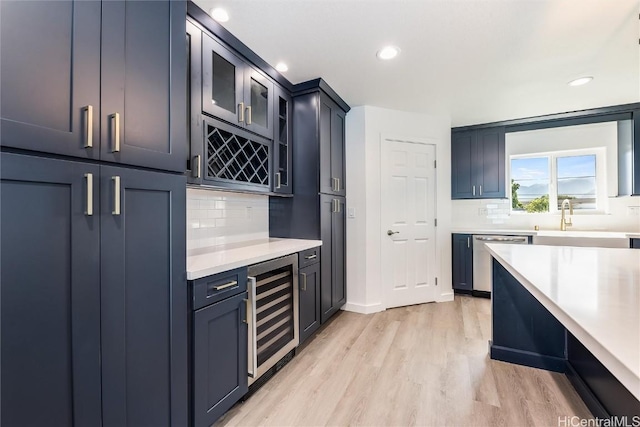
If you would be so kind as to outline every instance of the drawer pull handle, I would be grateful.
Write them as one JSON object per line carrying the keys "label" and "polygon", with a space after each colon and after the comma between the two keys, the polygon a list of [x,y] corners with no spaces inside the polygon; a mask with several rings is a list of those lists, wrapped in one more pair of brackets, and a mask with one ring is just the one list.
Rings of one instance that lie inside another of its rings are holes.
{"label": "drawer pull handle", "polygon": [[201,178],[201,155],[196,155],[195,158],[196,167],[196,171],[195,178]]}
{"label": "drawer pull handle", "polygon": [[244,102],[240,102],[238,105],[238,122],[241,123],[245,121],[245,111]]}
{"label": "drawer pull handle", "polygon": [[93,137],[93,109],[92,105],[85,106],[86,120],[86,127],[87,133],[84,148],[93,148],[93,143],[92,139]]}
{"label": "drawer pull handle", "polygon": [[276,174],[276,189],[280,189],[281,187],[281,173],[279,172],[277,173]]}
{"label": "drawer pull handle", "polygon": [[113,122],[113,147],[112,151],[113,153],[120,152],[120,117],[119,113],[115,113],[111,115],[111,118]]}
{"label": "drawer pull handle", "polygon": [[87,204],[86,206],[85,215],[89,216],[93,216],[93,174],[91,173],[84,174],[86,180],[87,190],[86,200]]}
{"label": "drawer pull handle", "polygon": [[247,125],[251,125],[252,123],[252,108],[251,106],[247,106],[246,109],[247,114],[246,115],[247,117],[245,122]]}
{"label": "drawer pull handle", "polygon": [[250,307],[250,303],[249,299],[244,299],[245,307],[245,315],[243,321],[243,323],[248,324],[248,318]]}
{"label": "drawer pull handle", "polygon": [[120,176],[114,176],[111,178],[114,184],[114,203],[113,207],[112,214],[116,216],[121,214],[121,185]]}
{"label": "drawer pull handle", "polygon": [[236,281],[232,281],[228,283],[223,285],[216,286],[213,288],[217,291],[218,291],[232,287],[237,285],[239,283]]}
{"label": "drawer pull handle", "polygon": [[307,260],[311,260],[317,258],[317,254],[312,254],[314,255],[305,256],[306,261]]}

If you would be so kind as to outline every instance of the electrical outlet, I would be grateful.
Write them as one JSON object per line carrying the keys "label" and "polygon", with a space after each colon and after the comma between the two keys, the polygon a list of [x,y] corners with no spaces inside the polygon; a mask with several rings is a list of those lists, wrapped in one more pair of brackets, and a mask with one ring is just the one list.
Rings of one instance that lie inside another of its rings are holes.
{"label": "electrical outlet", "polygon": [[487,208],[478,208],[478,215],[482,216],[486,216],[488,213],[488,212]]}
{"label": "electrical outlet", "polygon": [[640,216],[640,206],[628,206],[627,209],[627,215],[630,216]]}

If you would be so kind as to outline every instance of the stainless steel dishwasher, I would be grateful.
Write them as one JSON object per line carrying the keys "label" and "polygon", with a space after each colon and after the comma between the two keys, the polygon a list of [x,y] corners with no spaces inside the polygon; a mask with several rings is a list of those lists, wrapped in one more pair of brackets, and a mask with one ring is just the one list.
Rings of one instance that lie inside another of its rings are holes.
{"label": "stainless steel dishwasher", "polygon": [[473,291],[487,292],[491,292],[492,288],[492,256],[485,247],[485,243],[516,244],[529,244],[529,236],[482,235],[473,235]]}

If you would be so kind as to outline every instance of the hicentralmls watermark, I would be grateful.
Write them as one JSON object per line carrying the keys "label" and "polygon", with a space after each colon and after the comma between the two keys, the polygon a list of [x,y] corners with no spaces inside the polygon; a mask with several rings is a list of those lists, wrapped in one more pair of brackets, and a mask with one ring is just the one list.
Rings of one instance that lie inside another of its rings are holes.
{"label": "hicentralmls watermark", "polygon": [[640,416],[636,415],[637,416],[613,416],[609,418],[581,418],[577,416],[562,416],[558,417],[558,427],[640,427]]}

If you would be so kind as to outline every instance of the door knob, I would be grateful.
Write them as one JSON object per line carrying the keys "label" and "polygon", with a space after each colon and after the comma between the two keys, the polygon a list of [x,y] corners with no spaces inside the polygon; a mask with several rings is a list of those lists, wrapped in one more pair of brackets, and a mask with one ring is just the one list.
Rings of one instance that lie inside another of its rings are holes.
{"label": "door knob", "polygon": [[388,230],[387,233],[388,236],[391,236],[395,234],[399,234],[399,231],[396,231]]}

